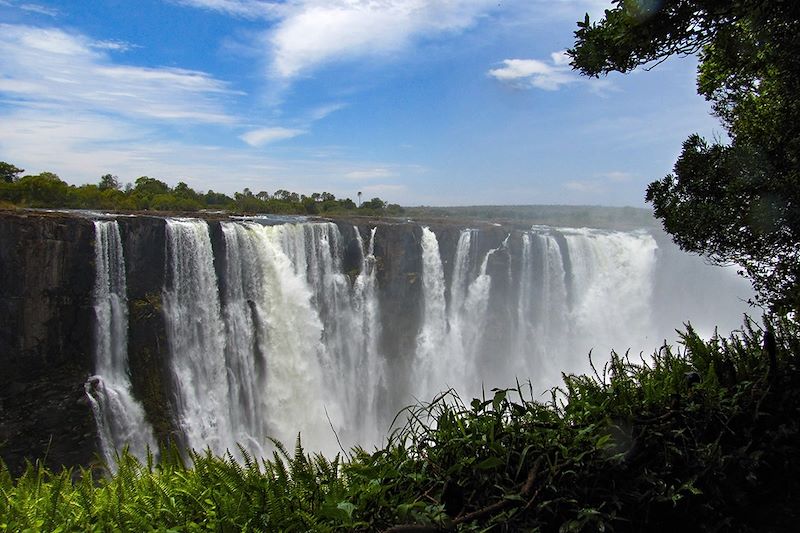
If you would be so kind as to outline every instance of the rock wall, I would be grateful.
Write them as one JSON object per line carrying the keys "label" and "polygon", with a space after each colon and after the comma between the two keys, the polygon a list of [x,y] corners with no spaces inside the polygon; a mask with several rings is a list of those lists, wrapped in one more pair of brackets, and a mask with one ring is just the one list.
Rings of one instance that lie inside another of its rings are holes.
{"label": "rock wall", "polygon": [[[15,473],[24,466],[24,459],[45,458],[49,467],[91,464],[97,456],[98,446],[94,419],[84,393],[84,383],[93,372],[93,344],[94,226],[91,219],[78,213],[0,212],[0,456]],[[175,417],[172,377],[162,303],[166,261],[165,220],[159,216],[118,217],[125,256],[129,310],[128,353],[133,395],[140,400],[160,442],[179,439]],[[422,229],[418,223],[360,219],[335,221],[343,238],[343,270],[355,280],[362,261],[356,235],[356,227],[368,247],[371,228],[378,227],[374,245],[382,327],[381,350],[389,362],[389,376],[412,376],[410,369],[423,316],[421,239]],[[446,278],[452,277],[452,261],[462,226],[450,223],[431,223],[440,245]],[[510,230],[492,225],[482,225],[475,250],[482,257],[488,250],[498,247]],[[208,220],[219,281],[224,284],[224,241],[219,220]],[[509,269],[509,254],[493,254],[489,266],[490,270]],[[392,384],[400,394],[411,390],[409,382]]]}
{"label": "rock wall", "polygon": [[19,471],[26,458],[46,458],[48,466],[57,467],[63,464],[89,464],[96,450],[94,420],[85,398],[83,385],[91,370],[91,349],[93,341],[91,296],[94,280],[93,223],[88,220],[51,214],[21,214],[2,212],[0,216],[0,455],[13,471]]}

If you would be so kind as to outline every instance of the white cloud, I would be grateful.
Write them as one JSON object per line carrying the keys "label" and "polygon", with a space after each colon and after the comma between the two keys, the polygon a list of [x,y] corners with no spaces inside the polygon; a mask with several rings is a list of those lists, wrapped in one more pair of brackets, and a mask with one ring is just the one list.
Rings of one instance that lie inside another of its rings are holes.
{"label": "white cloud", "polygon": [[504,83],[521,88],[537,88],[545,90],[557,90],[566,85],[578,82],[580,78],[573,73],[569,65],[569,59],[564,51],[552,53],[549,62],[535,59],[507,59],[502,62],[503,66],[499,68],[489,70],[488,75]]}
{"label": "white cloud", "polygon": [[61,13],[56,9],[32,3],[20,3],[7,0],[0,0],[0,6],[13,7],[30,13],[34,13],[51,17],[56,17]]}
{"label": "white cloud", "polygon": [[259,147],[271,143],[292,138],[307,133],[307,131],[302,129],[296,129],[280,127],[269,127],[265,128],[261,128],[247,132],[239,137],[250,146]]}
{"label": "white cloud", "polygon": [[312,121],[316,121],[321,120],[325,118],[331,114],[336,112],[348,106],[344,103],[334,103],[332,104],[324,105],[311,110],[309,116]]}
{"label": "white cloud", "polygon": [[258,0],[172,0],[175,2],[182,5],[222,12],[229,15],[255,19],[260,18],[271,18],[275,16],[285,8],[284,4],[278,2],[274,2]]}
{"label": "white cloud", "polygon": [[235,93],[223,82],[203,72],[174,68],[148,68],[113,64],[105,51],[110,48],[124,46],[119,43],[95,42],[82,35],[69,33],[59,29],[0,24],[0,71],[4,74],[0,80],[0,92],[20,106],[57,102],[71,110],[81,109],[161,120],[179,120],[206,123],[232,123],[236,120],[224,111],[221,98]]}
{"label": "white cloud", "polygon": [[288,3],[275,27],[267,34],[266,41],[272,53],[272,73],[279,78],[292,79],[328,62],[344,59],[387,54],[403,50],[417,38],[436,36],[440,34],[461,32],[472,26],[496,4],[496,0],[295,0]]}
{"label": "white cloud", "polygon": [[345,177],[351,180],[358,181],[376,179],[389,177],[393,174],[389,169],[381,167],[376,168],[370,168],[351,171],[346,173]]}
{"label": "white cloud", "polygon": [[582,180],[573,180],[565,182],[563,186],[566,189],[580,194],[605,195],[617,188],[620,184],[633,181],[636,177],[633,173],[618,171],[610,171],[603,173],[599,173],[591,178]]}
{"label": "white cloud", "polygon": [[125,52],[134,48],[138,48],[140,46],[129,43],[123,41],[109,40],[104,41],[95,41],[89,44],[91,47],[98,50],[107,50],[121,52]]}

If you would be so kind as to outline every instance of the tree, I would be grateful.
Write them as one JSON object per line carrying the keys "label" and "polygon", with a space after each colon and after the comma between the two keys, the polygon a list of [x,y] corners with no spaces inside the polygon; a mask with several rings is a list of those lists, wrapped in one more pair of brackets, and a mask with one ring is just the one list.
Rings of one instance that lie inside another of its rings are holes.
{"label": "tree", "polygon": [[365,209],[383,210],[386,206],[386,202],[377,197],[375,197],[370,200],[362,203],[361,204],[360,208]]}
{"label": "tree", "polygon": [[198,193],[191,188],[184,182],[179,182],[172,191],[175,196],[182,199],[186,200],[199,201],[201,197]]}
{"label": "tree", "polygon": [[106,174],[101,177],[98,187],[101,190],[120,190],[120,184],[116,175]]}
{"label": "tree", "polygon": [[800,99],[800,2],[773,0],[664,0],[660,2],[633,0],[616,0],[600,22],[591,22],[588,15],[577,26],[575,47],[569,51],[573,67],[592,77],[615,71],[625,73],[644,65],[654,66],[672,55],[699,54],[698,92],[711,102],[714,114],[720,118],[731,142],[708,142],[695,134],[687,139],[672,173],[648,186],[646,197],[666,230],[683,249],[703,254],[718,264],[734,263],[740,265],[753,282],[758,301],[777,311],[800,310]]}
{"label": "tree", "polygon": [[159,180],[145,176],[141,176],[135,181],[134,192],[143,195],[149,195],[166,194],[170,192],[170,187],[165,183]]}
{"label": "tree", "polygon": [[16,181],[24,170],[17,167],[12,164],[6,162],[0,161],[0,181],[8,183],[12,183]]}
{"label": "tree", "polygon": [[43,172],[37,175],[27,175],[18,180],[15,185],[22,193],[22,198],[25,203],[34,207],[40,207],[63,206],[68,205],[70,190],[68,185],[59,178],[59,176],[51,172]]}

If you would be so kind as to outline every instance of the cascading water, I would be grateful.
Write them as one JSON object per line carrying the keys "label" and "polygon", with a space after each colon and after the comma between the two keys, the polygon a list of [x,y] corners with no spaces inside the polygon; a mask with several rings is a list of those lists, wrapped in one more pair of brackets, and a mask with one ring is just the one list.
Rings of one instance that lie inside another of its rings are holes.
{"label": "cascading water", "polygon": [[[468,396],[481,394],[481,388],[513,384],[516,378],[529,378],[538,386],[556,385],[562,371],[578,372],[587,370],[587,354],[591,349],[605,359],[613,347],[655,348],[642,342],[656,338],[650,316],[656,244],[651,235],[641,232],[615,232],[581,229],[534,228],[517,236],[518,259],[515,271],[509,263],[504,276],[517,279],[511,284],[515,292],[498,299],[503,307],[514,306],[511,312],[489,305],[493,279],[486,269],[492,255],[510,247],[508,236],[500,247],[487,251],[478,268],[471,268],[468,263],[473,230],[463,230],[457,244],[449,293],[451,297],[446,327],[442,326],[440,304],[444,275],[434,236],[423,236],[420,253],[433,258],[423,261],[425,317],[417,354],[418,366],[431,373],[420,392],[428,397],[451,385]],[[428,332],[447,329],[448,334],[431,350]],[[498,346],[491,346],[490,327],[499,328],[504,341]],[[493,318],[507,315],[510,319],[491,325]],[[441,359],[442,365],[430,364],[432,358]]]}
{"label": "cascading water", "polygon": [[445,294],[445,278],[436,235],[427,227],[423,227],[421,243],[422,264],[423,310],[421,329],[417,339],[417,349],[413,371],[415,375],[413,382],[415,386],[413,391],[419,399],[428,399],[444,384],[438,380],[450,364],[447,359],[448,353],[444,350],[448,335]]}
{"label": "cascading water", "polygon": [[579,341],[573,345],[575,349],[585,353],[592,348],[604,354],[616,347],[623,349],[627,347],[645,348],[643,341],[654,340],[654,327],[651,321],[653,282],[657,245],[652,236],[642,232],[609,232],[596,230],[580,229],[576,230],[561,230],[567,244],[571,265],[572,301],[568,311],[571,337]]}
{"label": "cascading water", "polygon": [[[378,441],[382,433],[380,396],[386,368],[378,349],[379,327],[374,250],[375,228],[371,232],[368,252],[356,230],[362,264],[354,282],[343,272],[341,234],[335,224],[287,224],[267,226],[252,222],[221,222],[224,245],[224,277],[218,288],[213,262],[213,249],[206,222],[193,220],[169,220],[166,227],[170,276],[164,298],[179,423],[189,446],[237,455],[237,443],[256,456],[263,456],[270,437],[290,443],[299,431],[310,448],[334,453],[338,448],[337,437],[351,444]],[[327,426],[328,419],[336,434]]]}
{"label": "cascading water", "polygon": [[229,369],[229,386],[233,408],[232,429],[240,443],[246,443],[253,453],[260,454],[269,436],[291,443],[300,430],[305,440],[324,449],[330,449],[327,427],[319,422],[325,420],[324,405],[329,393],[324,386],[325,369],[329,362],[321,339],[323,326],[312,304],[313,290],[286,251],[286,243],[300,241],[300,257],[305,257],[304,227],[296,225],[264,226],[254,223],[222,223],[222,229],[225,239],[227,274],[223,299],[227,337],[226,359]]}
{"label": "cascading water", "polygon": [[146,419],[141,405],[134,399],[129,378],[127,351],[128,317],[125,266],[119,226],[116,221],[95,221],[95,256],[96,274],[93,294],[95,317],[95,375],[88,379],[85,388],[97,425],[101,451],[107,464],[114,469],[116,453],[126,446],[132,454],[141,459],[146,458],[148,447],[154,454],[158,452],[152,430]]}
{"label": "cascading water", "polygon": [[[458,390],[474,390],[476,382],[480,386],[480,378],[476,371],[476,360],[481,348],[483,328],[486,322],[491,286],[491,278],[487,273],[487,265],[490,257],[507,243],[488,251],[484,256],[473,279],[469,281],[469,274],[473,269],[471,264],[473,239],[473,230],[462,230],[457,243],[450,288],[445,287],[445,276],[437,238],[429,228],[424,227],[421,244],[424,305],[424,315],[421,331],[418,337],[415,370],[416,374],[414,393],[420,398],[430,398],[442,390],[442,386],[452,387]],[[449,306],[444,298],[447,292],[450,296]]]}
{"label": "cascading water", "polygon": [[357,366],[356,382],[370,385],[356,388],[356,419],[364,422],[356,442],[378,442],[383,438],[381,425],[384,413],[382,407],[387,385],[386,367],[384,358],[378,349],[381,331],[379,302],[377,294],[376,263],[374,249],[377,227],[371,229],[368,249],[365,253],[363,240],[357,227],[354,227],[361,258],[360,271],[354,283],[353,304],[363,342],[363,346]]}
{"label": "cascading water", "polygon": [[168,219],[166,223],[166,239],[168,263],[167,284],[163,293],[163,306],[170,354],[176,416],[187,445],[196,449],[209,448],[218,454],[236,450],[237,439],[232,430],[231,410],[225,354],[225,336],[216,275],[213,262],[213,252],[207,224],[200,220]]}
{"label": "cascading water", "polygon": [[[176,218],[166,222],[167,264],[163,307],[169,350],[175,426],[187,446],[238,456],[237,445],[256,458],[268,453],[270,436],[290,445],[300,431],[305,448],[333,454],[342,446],[378,444],[395,412],[415,398],[426,401],[451,386],[468,399],[494,386],[505,387],[528,378],[539,391],[559,384],[561,372],[586,372],[590,349],[598,359],[606,359],[611,348],[651,351],[663,340],[655,319],[664,289],[656,287],[658,246],[648,233],[536,227],[504,236],[487,230],[461,229],[449,257],[441,256],[439,236],[428,227],[413,228],[416,249],[388,247],[406,229],[392,236],[390,225],[378,250],[389,255],[376,258],[376,238],[383,236],[383,227],[367,231],[320,221],[265,225],[254,220],[220,222],[213,244],[207,222]],[[407,335],[416,341],[409,354],[400,353],[385,341]],[[387,311],[400,302],[407,330],[402,332]],[[127,328],[107,322],[109,335]],[[441,240],[451,246],[455,234],[446,233]]]}

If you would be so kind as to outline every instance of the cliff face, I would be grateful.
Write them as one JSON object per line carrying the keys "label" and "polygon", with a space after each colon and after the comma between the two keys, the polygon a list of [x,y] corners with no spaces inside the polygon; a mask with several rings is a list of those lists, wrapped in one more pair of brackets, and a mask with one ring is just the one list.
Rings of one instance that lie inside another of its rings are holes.
{"label": "cliff face", "polygon": [[[26,459],[46,458],[49,466],[92,464],[98,450],[96,426],[84,392],[84,382],[94,373],[93,346],[94,314],[92,296],[95,277],[94,225],[90,219],[76,214],[33,212],[0,212],[0,455],[13,471],[20,471]],[[166,268],[165,219],[157,217],[118,217],[125,259],[129,309],[128,352],[132,391],[140,401],[159,441],[180,439],[175,418],[172,377],[162,302]],[[409,376],[423,315],[421,241],[422,229],[420,224],[357,219],[335,221],[342,236],[343,271],[355,279],[362,261],[356,230],[368,248],[372,228],[377,227],[374,245],[382,331],[380,350],[388,360],[390,376]],[[452,262],[461,227],[454,224],[430,224],[439,240],[446,278],[452,277]],[[209,227],[219,282],[224,287],[225,242],[218,220],[212,220]],[[508,233],[501,227],[483,226],[477,237],[476,252],[481,255],[499,246]],[[488,268],[508,270],[508,254],[499,253],[492,255]],[[409,383],[393,383],[399,394],[411,389]]]}
{"label": "cliff face", "polygon": [[55,215],[1,213],[0,218],[0,392],[0,452],[10,468],[16,472],[22,465],[24,457],[47,457],[48,466],[58,467],[62,464],[88,464],[95,450],[94,422],[84,394],[83,383],[91,371],[92,317],[91,293],[94,281],[93,223],[85,219]]}
{"label": "cliff face", "polygon": [[[46,458],[47,466],[58,468],[64,465],[90,465],[98,452],[96,425],[84,389],[84,383],[93,372],[94,314],[92,296],[95,278],[94,224],[88,218],[67,214],[32,212],[0,212],[0,455],[12,471],[20,472],[26,459]],[[123,218],[119,219],[125,253],[130,314],[129,331],[129,356],[134,394],[143,400],[148,416],[162,438],[170,435],[166,362],[166,342],[161,307],[164,264],[164,219],[148,217]]]}

